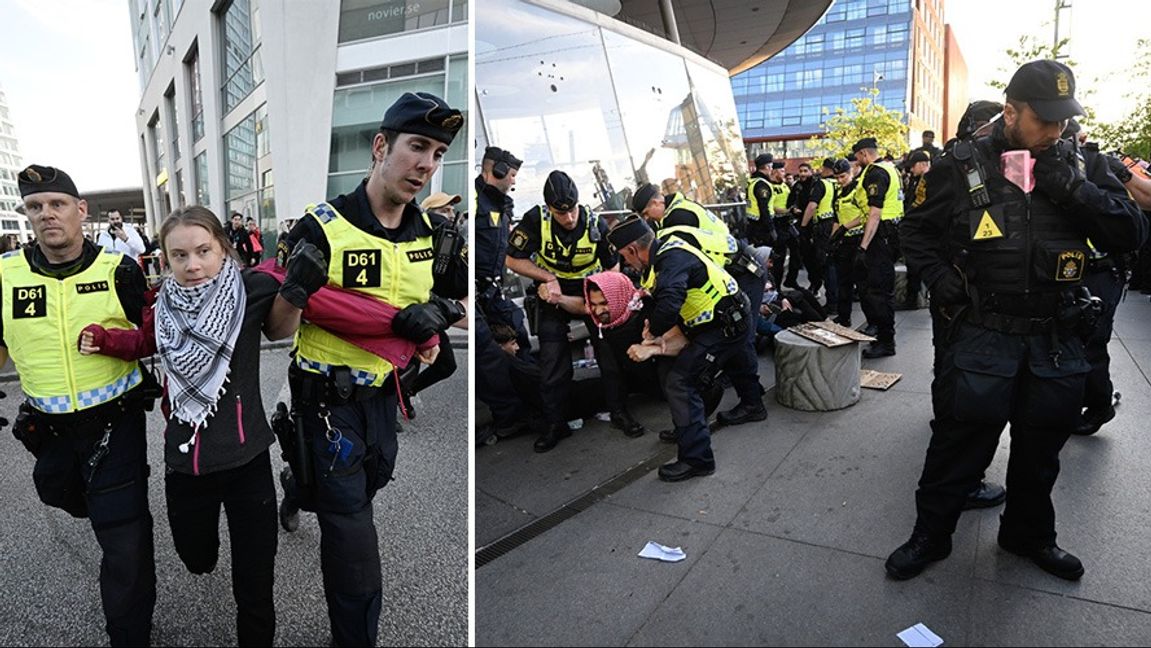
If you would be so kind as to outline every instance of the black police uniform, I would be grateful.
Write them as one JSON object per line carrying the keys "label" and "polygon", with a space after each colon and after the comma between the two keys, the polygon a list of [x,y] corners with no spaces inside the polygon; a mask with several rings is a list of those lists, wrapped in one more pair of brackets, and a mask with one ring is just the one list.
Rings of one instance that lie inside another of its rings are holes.
{"label": "black police uniform", "polygon": [[[808,272],[809,290],[815,295],[826,285],[826,304],[835,304],[838,300],[838,289],[834,267],[830,267],[829,260],[830,239],[834,218],[820,218],[818,213],[813,213],[805,232],[801,232],[801,248],[803,263]],[[819,204],[826,195],[827,189],[822,178],[814,175],[805,182],[794,204],[800,212],[799,219],[811,203]]]}
{"label": "black police uniform", "polygon": [[[783,285],[790,287],[797,287],[798,274],[802,264],[802,255],[798,233],[795,220],[790,212],[783,215],[778,215],[769,207],[768,213],[771,217],[772,227],[775,233],[775,241],[772,245],[771,258],[771,272],[774,284],[778,289]],[[788,187],[783,183],[768,182],[772,192],[783,191]],[[784,278],[784,260],[788,258],[786,278]],[[789,206],[793,194],[788,194]]]}
{"label": "black police uniform", "polygon": [[[583,319],[591,333],[597,329],[588,317],[579,318],[556,306],[539,301],[535,331],[539,340],[539,363],[542,377],[541,392],[548,424],[553,430],[566,429],[564,411],[573,372],[569,339],[569,323],[574,319]],[[553,241],[542,241],[542,213],[546,208],[537,206],[528,211],[512,233],[508,256],[518,259],[531,259],[547,246],[556,251],[551,258],[561,266],[570,266],[571,259],[560,258],[559,250],[570,250],[574,255],[577,242],[581,241],[594,216],[581,204],[577,223],[571,231],[553,222],[551,226]],[[593,264],[585,268],[565,267],[565,271],[578,272],[586,276],[598,271],[612,268],[618,264],[618,257],[607,242],[607,223],[596,216],[594,220],[595,231],[590,237],[595,247]],[[604,382],[609,409],[614,412],[625,410],[620,378],[597,336],[593,334],[591,340]],[[563,295],[583,297],[583,279],[561,279],[557,280]],[[536,282],[531,290],[539,288]]]}
{"label": "black police uniform", "polygon": [[[712,387],[708,379],[721,371],[738,374],[753,372],[747,364],[754,361],[746,352],[747,331],[743,327],[726,331],[718,315],[710,322],[689,327],[679,316],[689,289],[705,287],[709,280],[707,266],[693,254],[684,250],[670,249],[660,254],[660,248],[668,243],[666,239],[656,239],[650,249],[651,266],[647,271],[655,273],[655,284],[652,293],[656,303],[649,319],[649,333],[657,338],[678,325],[691,341],[676,357],[657,364],[674,424],[678,446],[678,460],[707,475],[715,469],[715,459],[712,449],[704,396]],[[715,310],[738,310],[743,326],[750,326],[750,302],[736,303],[731,296],[721,299]]]}
{"label": "black police uniform", "polygon": [[[293,362],[288,374],[293,378],[293,405],[304,418],[305,435],[311,442],[315,492],[300,492],[301,508],[316,511],[322,532],[321,561],[333,635],[338,645],[375,645],[381,602],[381,572],[372,502],[375,493],[390,480],[398,450],[396,431],[398,399],[391,376],[378,388],[357,387],[345,401],[328,394],[326,403],[303,394],[323,392],[301,384],[316,379],[298,370]],[[353,226],[380,239],[381,246],[408,241],[433,234],[434,229],[448,222],[442,215],[428,213],[432,228],[425,224],[421,210],[414,202],[405,206],[399,227],[386,229],[375,216],[367,197],[367,179],[351,193],[337,197],[327,202]],[[343,436],[360,440],[365,460],[353,464],[351,471],[326,473],[333,458],[325,438],[328,428],[321,416],[325,406],[332,426],[341,430]],[[332,251],[320,223],[309,214],[298,221],[278,251],[281,264],[300,239],[316,245],[328,260]],[[461,298],[468,294],[467,263],[457,257],[444,276],[435,276],[433,293],[442,297]],[[430,260],[409,261],[409,272],[431,272]]]}
{"label": "black police uniform", "polygon": [[[32,410],[35,428],[26,442],[37,459],[32,475],[41,501],[76,516],[88,518],[101,549],[100,590],[110,643],[114,646],[149,645],[156,591],[152,516],[149,511],[145,411],[156,395],[146,396],[142,383],[113,401],[69,414],[51,414]],[[80,259],[58,264],[50,263],[37,245],[7,254],[23,254],[32,269],[50,285],[88,269],[102,252],[94,243],[85,240]],[[141,327],[146,281],[138,264],[129,257],[123,256],[115,273],[116,294],[128,320]],[[0,322],[0,341],[6,349],[9,345]],[[47,294],[61,294],[53,287]]]}
{"label": "black police uniform", "polygon": [[[333,639],[337,645],[375,645],[382,602],[382,581],[377,535],[372,508],[373,495],[391,479],[397,454],[396,424],[399,381],[394,375],[385,376],[376,388],[354,383],[354,373],[347,367],[314,367],[315,371],[305,371],[294,360],[289,370],[295,415],[302,420],[303,434],[311,454],[312,486],[297,493],[302,509],[315,511],[321,528],[321,565]],[[444,235],[448,220],[437,214],[424,214],[415,202],[405,205],[397,228],[384,228],[371,208],[366,179],[352,192],[327,202],[351,227],[379,240],[379,249],[402,249],[431,236],[433,249],[418,248],[396,256],[402,264],[402,272],[422,282],[432,275],[432,298],[464,298],[469,288],[465,246],[445,251],[447,264],[439,274],[432,271],[439,262],[441,244],[452,239]],[[381,127],[401,133],[421,135],[449,145],[464,121],[461,114],[428,93],[405,93],[385,114]],[[281,266],[299,239],[311,242],[333,264],[330,243],[318,217],[310,212],[300,219],[277,252]],[[399,336],[405,314],[441,307],[438,302],[407,305],[392,321],[392,330]],[[330,434],[336,429],[349,444],[334,451]],[[384,272],[378,268],[376,284]]]}
{"label": "black police uniform", "polygon": [[476,302],[485,315],[489,324],[501,323],[512,327],[516,332],[521,355],[530,352],[530,343],[523,311],[504,295],[502,288],[508,244],[514,213],[514,202],[511,197],[485,182],[482,176],[475,178],[476,204],[473,220],[475,232]]}
{"label": "black police uniform", "polygon": [[[899,249],[898,229],[893,221],[881,221],[866,249],[860,248],[866,265],[867,289],[863,294],[861,306],[869,323],[877,327],[877,344],[894,346],[894,261]],[[892,177],[876,164],[872,164],[860,180],[867,196],[868,207],[883,209]]]}
{"label": "black police uniform", "polygon": [[[901,237],[906,258],[931,288],[933,302],[949,319],[948,328],[936,335],[937,361],[933,385],[933,432],[916,498],[918,515],[912,540],[892,554],[886,568],[894,578],[912,577],[928,562],[945,557],[966,495],[974,490],[995,453],[1001,431],[1010,421],[1012,441],[1007,477],[1007,506],[1001,519],[999,542],[1006,550],[1030,556],[1041,566],[1065,578],[1079,578],[1078,560],[1060,558],[1055,543],[1055,517],[1050,495],[1059,471],[1058,455],[1079,413],[1087,365],[1081,333],[1076,332],[1081,310],[1067,301],[1082,279],[1088,236],[1101,249],[1117,252],[1133,248],[1145,238],[1148,226],[1102,158],[1089,152],[1080,160],[1037,163],[1035,172],[1040,187],[1027,196],[1000,173],[1000,154],[1009,148],[1000,123],[989,137],[957,145],[953,155],[941,157],[923,180],[925,198],[901,223]],[[1088,180],[1072,195],[1053,198],[1045,168],[1081,164]],[[967,175],[979,165],[987,198]],[[958,262],[966,276],[960,276],[953,264]]]}

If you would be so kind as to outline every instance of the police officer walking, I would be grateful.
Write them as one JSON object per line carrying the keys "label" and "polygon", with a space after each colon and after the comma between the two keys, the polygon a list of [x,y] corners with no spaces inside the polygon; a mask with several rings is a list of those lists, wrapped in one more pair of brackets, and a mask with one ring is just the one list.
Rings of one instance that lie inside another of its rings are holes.
{"label": "police officer walking", "polygon": [[618,223],[607,236],[628,265],[642,273],[641,283],[654,297],[655,305],[648,322],[648,332],[653,339],[645,343],[659,344],[663,335],[678,325],[689,340],[689,344],[669,363],[662,365],[664,389],[671,410],[678,446],[678,459],[659,468],[659,479],[672,482],[713,474],[715,465],[702,393],[711,387],[721,371],[747,371],[742,365],[750,360],[745,352],[747,328],[750,324],[750,303],[731,276],[709,256],[675,235],[660,240],[640,217]]}
{"label": "police officer walking", "polygon": [[476,232],[476,294],[477,304],[484,314],[489,325],[501,323],[511,326],[517,332],[517,339],[522,355],[530,351],[530,344],[522,310],[504,295],[502,287],[509,238],[514,211],[514,202],[510,195],[522,162],[509,152],[497,147],[487,147],[482,160],[481,173],[475,180],[476,202],[473,219]]}
{"label": "police officer walking", "polygon": [[[637,189],[633,197],[633,209],[645,219],[660,240],[674,235],[708,255],[735,278],[740,289],[748,298],[750,303],[757,305],[762,301],[767,273],[757,262],[750,247],[735,240],[729,233],[726,224],[700,204],[678,193],[668,196],[661,195],[655,185],[645,184]],[[753,308],[747,342],[748,361],[737,366],[742,370],[728,371],[731,382],[740,399],[735,408],[717,414],[717,420],[726,426],[765,420],[767,415],[758,374],[758,364],[754,344],[758,308]]]}
{"label": "police officer walking", "polygon": [[[1059,453],[1077,420],[1087,370],[1083,340],[1097,305],[1080,292],[1090,239],[1101,250],[1121,252],[1137,248],[1147,236],[1147,223],[1101,157],[1088,150],[1080,157],[1059,139],[1068,118],[1083,112],[1075,97],[1072,70],[1055,61],[1041,60],[1022,65],[1009,83],[1002,121],[994,125],[989,136],[956,144],[951,155],[941,157],[924,179],[924,197],[901,226],[907,262],[919,269],[950,329],[938,336],[936,377],[932,385],[934,411],[933,432],[916,496],[917,520],[911,538],[887,559],[886,571],[895,580],[915,577],[930,563],[947,557],[961,508],[995,454],[1003,427],[1011,422],[1011,444],[1007,475],[1007,500],[997,536],[1001,549],[1027,558],[1057,577],[1076,581],[1085,572],[1081,560],[1056,545],[1055,514],[1050,495],[1059,471]],[[1000,172],[1001,153],[1029,149],[1035,157],[1035,190],[1029,195]]]}
{"label": "police officer walking", "polygon": [[36,457],[33,479],[41,501],[79,518],[88,518],[103,553],[100,570],[100,588],[109,639],[112,646],[149,646],[156,592],[152,519],[148,503],[145,413],[155,395],[145,391],[145,372],[138,363],[105,356],[81,355],[78,342],[83,327],[95,322],[105,327],[128,328],[141,325],[146,283],[138,263],[119,251],[103,250],[85,239],[81,228],[88,211],[71,178],[62,170],[33,164],[18,174],[18,186],[38,244],[0,256],[0,280],[3,284],[0,364],[13,359],[26,398],[13,432]]}
{"label": "police officer walking", "polygon": [[[382,581],[377,534],[371,502],[376,492],[391,479],[396,459],[397,381],[393,364],[307,321],[297,332],[294,362],[289,370],[294,416],[309,451],[292,466],[302,508],[316,511],[321,531],[321,567],[334,645],[376,645],[382,600]],[[392,321],[392,334],[421,344],[464,316],[461,306],[450,300],[465,297],[468,290],[467,268],[461,244],[441,215],[422,212],[413,200],[434,176],[442,157],[464,122],[460,112],[429,93],[405,93],[387,110],[372,143],[372,168],[368,177],[353,192],[310,207],[278,248],[281,266],[298,241],[306,240],[321,250],[328,261],[328,280],[336,286],[359,292],[401,309]],[[433,350],[420,359],[435,360]]]}
{"label": "police officer walking", "polygon": [[[511,235],[507,266],[514,272],[535,282],[536,292],[547,298],[537,307],[535,328],[539,341],[539,362],[542,379],[540,390],[548,427],[533,445],[536,452],[548,452],[570,434],[564,414],[570,386],[574,373],[571,360],[571,346],[568,339],[569,323],[574,316],[559,307],[560,296],[583,296],[583,278],[595,273],[616,268],[619,259],[607,242],[607,224],[586,205],[580,205],[578,188],[566,173],[556,170],[549,174],[543,190],[544,204],[528,211]],[[612,425],[632,437],[643,435],[643,427],[628,414],[619,368],[613,362],[609,350],[602,348],[603,341],[592,335],[591,340],[604,384]],[[589,332],[596,330],[594,324],[586,320]]]}
{"label": "police officer walking", "polygon": [[857,162],[863,167],[857,190],[864,193],[868,207],[868,213],[855,264],[866,266],[867,290],[863,296],[867,303],[868,324],[876,327],[876,341],[861,353],[865,359],[895,355],[894,308],[894,259],[899,249],[897,224],[903,216],[902,187],[898,173],[890,162],[880,160],[875,138],[863,138],[854,145],[852,151]]}

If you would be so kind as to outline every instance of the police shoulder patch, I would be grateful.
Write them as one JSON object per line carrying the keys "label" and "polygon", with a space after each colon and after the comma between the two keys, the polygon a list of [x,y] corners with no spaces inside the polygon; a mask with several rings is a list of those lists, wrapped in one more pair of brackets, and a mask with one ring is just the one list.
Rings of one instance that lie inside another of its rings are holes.
{"label": "police shoulder patch", "polygon": [[914,208],[918,207],[925,202],[927,195],[927,188],[926,190],[927,183],[925,177],[921,177],[917,183],[915,191],[915,195],[911,207]]}
{"label": "police shoulder patch", "polygon": [[529,241],[529,238],[527,234],[518,228],[514,230],[510,239],[509,244],[516,249],[521,251],[525,250]]}

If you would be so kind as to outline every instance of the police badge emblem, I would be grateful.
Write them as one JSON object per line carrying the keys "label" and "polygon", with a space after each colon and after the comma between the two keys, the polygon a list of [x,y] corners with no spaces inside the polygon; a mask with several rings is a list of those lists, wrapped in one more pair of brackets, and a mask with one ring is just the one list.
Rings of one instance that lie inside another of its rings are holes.
{"label": "police badge emblem", "polygon": [[1060,253],[1058,259],[1056,277],[1056,281],[1077,281],[1082,278],[1086,261],[1086,256],[1084,252],[1075,250],[1065,251]]}

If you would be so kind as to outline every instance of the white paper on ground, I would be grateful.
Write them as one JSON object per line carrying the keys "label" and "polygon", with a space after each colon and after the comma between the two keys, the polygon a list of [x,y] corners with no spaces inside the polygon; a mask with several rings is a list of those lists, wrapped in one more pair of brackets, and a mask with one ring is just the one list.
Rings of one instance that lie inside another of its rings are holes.
{"label": "white paper on ground", "polygon": [[923,623],[919,623],[897,634],[897,637],[901,640],[908,646],[913,648],[920,647],[934,648],[943,644],[943,640],[929,629]]}
{"label": "white paper on ground", "polygon": [[637,556],[644,558],[648,558],[668,562],[678,562],[686,559],[686,555],[680,547],[673,548],[667,547],[651,541],[649,541]]}

